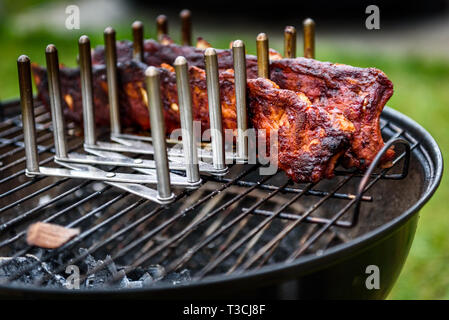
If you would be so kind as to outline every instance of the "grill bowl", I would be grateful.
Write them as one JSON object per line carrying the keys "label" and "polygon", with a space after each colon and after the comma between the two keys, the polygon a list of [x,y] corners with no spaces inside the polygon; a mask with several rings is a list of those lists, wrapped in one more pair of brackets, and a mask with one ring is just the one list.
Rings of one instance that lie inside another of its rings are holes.
{"label": "grill bowl", "polygon": [[[216,298],[220,297],[241,298],[255,297],[270,298],[361,298],[366,299],[386,297],[397,279],[408,254],[414,236],[421,207],[431,198],[441,180],[443,169],[442,155],[434,139],[417,123],[393,109],[386,107],[381,118],[394,126],[405,130],[410,138],[419,142],[419,146],[412,151],[410,170],[407,178],[401,181],[384,180],[388,187],[378,184],[368,194],[377,199],[372,203],[362,203],[360,220],[356,226],[345,231],[348,241],[317,252],[306,254],[289,263],[283,262],[272,263],[257,269],[238,273],[212,275],[197,281],[187,282],[176,286],[162,283],[149,288],[116,290],[97,289],[87,290],[72,290],[0,285],[0,295],[9,297],[90,298],[94,297],[145,298],[157,299],[170,298]],[[366,289],[365,281],[368,275],[365,271],[368,265],[377,265],[380,271],[380,289]],[[387,130],[384,133],[387,138],[394,133]],[[331,203],[325,205],[324,210],[332,207]],[[353,192],[356,185],[348,186]]]}

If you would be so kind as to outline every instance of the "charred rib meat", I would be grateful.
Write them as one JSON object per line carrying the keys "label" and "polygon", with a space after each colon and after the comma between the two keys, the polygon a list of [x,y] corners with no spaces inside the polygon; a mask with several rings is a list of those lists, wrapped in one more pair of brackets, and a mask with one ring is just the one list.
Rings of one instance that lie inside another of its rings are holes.
{"label": "charred rib meat", "polygon": [[[273,82],[260,79],[248,81],[251,121],[255,129],[282,127],[277,121],[281,121],[274,109],[289,117],[289,121],[283,123],[296,130],[284,128],[281,132],[298,135],[298,140],[289,141],[299,150],[288,148],[288,152],[283,152],[287,140],[279,142],[280,166],[296,181],[317,181],[323,177],[330,177],[336,162],[340,157],[345,166],[363,169],[371,163],[377,153],[384,146],[379,125],[380,113],[393,91],[391,81],[378,69],[366,69],[321,62],[311,59],[280,59],[280,55],[271,50],[270,77]],[[158,66],[161,72],[161,91],[167,134],[180,126],[175,73],[171,65],[177,56],[182,55],[188,60],[193,104],[194,119],[201,121],[203,130],[209,128],[209,121],[203,49],[181,46],[170,43],[163,44],[148,39],[145,43],[144,63],[132,61],[132,42],[122,41],[117,43],[120,110],[122,126],[139,130],[149,130],[148,101],[144,84],[144,70],[149,65]],[[219,76],[224,129],[236,129],[236,115],[231,50],[217,50],[220,71]],[[97,126],[109,126],[109,119],[107,85],[103,48],[97,47],[93,55],[94,100]],[[78,69],[61,68],[61,86],[66,117],[82,124],[82,102]],[[45,69],[34,64],[33,72],[40,99],[48,106],[48,86]],[[324,130],[323,141],[313,148],[314,158],[311,153],[298,153],[306,145],[301,130],[305,130],[313,136],[320,136],[315,126],[320,126]],[[247,55],[247,79],[255,79],[257,75],[257,57]],[[384,165],[394,157],[394,150],[389,150],[383,160]],[[272,99],[272,95],[279,95],[283,105]],[[311,121],[310,125],[297,123],[302,119]],[[342,128],[332,122],[337,120],[345,124]],[[274,103],[270,109],[264,100]],[[272,119],[261,117],[268,112]],[[304,111],[308,116],[304,116],[298,110]],[[314,169],[305,167],[310,164]],[[339,136],[336,131],[341,131]]]}
{"label": "charred rib meat", "polygon": [[[175,59],[179,56],[184,56],[187,60],[190,66],[194,66],[205,70],[204,57],[204,50],[208,46],[202,42],[205,40],[200,40],[201,48],[177,45],[168,41],[164,44],[150,39],[144,42],[144,62],[149,66],[159,66],[163,64],[173,65]],[[133,47],[132,42],[126,40],[117,42],[117,59],[118,63],[129,62],[132,58]],[[232,50],[228,49],[221,50],[216,48],[218,60],[218,65],[220,70],[233,69]],[[251,55],[247,55],[247,61],[248,78],[257,78],[257,57]],[[105,65],[105,60],[104,47],[98,46],[94,51],[92,57],[92,64]],[[283,57],[274,50],[270,48],[270,60],[278,60]]]}
{"label": "charred rib meat", "polygon": [[[328,111],[339,109],[355,126],[355,131],[351,139],[351,146],[344,155],[344,162],[347,167],[353,167],[364,168],[370,164],[384,144],[380,128],[380,115],[386,103],[393,94],[393,86],[391,82],[382,71],[372,68],[358,68],[346,65],[328,63],[304,58],[284,59],[271,62],[271,79],[282,88],[304,93],[313,104]],[[384,163],[391,161],[394,156],[394,152],[391,148],[384,156]]]}
{"label": "charred rib meat", "polygon": [[[339,158],[349,146],[350,138],[355,130],[354,126],[338,109],[328,110],[312,105],[308,98],[303,94],[289,90],[283,89],[270,80],[258,78],[248,81],[249,103],[250,118],[254,127],[265,131],[267,138],[267,149],[276,151],[279,167],[296,181],[305,181],[316,182],[324,178],[331,178],[334,173],[334,168]],[[278,139],[270,139],[274,132]]]}
{"label": "charred rib meat", "polygon": [[[148,106],[148,99],[144,83],[144,73],[146,65],[132,60],[119,64],[117,70],[120,83],[119,97],[120,107],[120,118],[123,127],[146,131],[150,129]],[[175,72],[171,66],[163,63],[160,68],[161,92],[167,134],[180,127],[180,123]],[[69,119],[78,123],[82,124],[82,104],[79,69],[62,68],[60,72],[61,80],[61,89],[65,116]],[[209,117],[205,71],[194,66],[189,68],[194,120],[201,121],[201,127],[203,131],[209,128]],[[93,67],[94,99],[95,116],[97,126],[109,126],[109,107],[105,65],[96,65]],[[223,121],[223,128],[236,130],[236,119],[233,69],[220,71],[219,75]],[[39,98],[47,104],[49,100],[46,70],[40,66],[32,65],[33,73],[38,92]]]}

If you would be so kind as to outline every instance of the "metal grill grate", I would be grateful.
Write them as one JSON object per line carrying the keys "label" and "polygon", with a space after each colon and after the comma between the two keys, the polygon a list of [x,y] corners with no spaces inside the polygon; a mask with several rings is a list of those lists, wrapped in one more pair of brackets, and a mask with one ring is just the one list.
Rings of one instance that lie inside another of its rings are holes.
{"label": "metal grill grate", "polygon": [[[382,130],[388,141],[387,145],[400,144],[407,146],[400,151],[392,169],[385,169],[375,173],[369,171],[364,175],[353,172],[339,171],[334,179],[316,184],[292,184],[281,171],[273,176],[259,176],[259,165],[233,164],[225,177],[201,174],[204,184],[197,190],[175,189],[176,201],[167,205],[157,204],[98,182],[45,177],[27,178],[24,173],[25,162],[20,115],[3,118],[0,127],[0,257],[21,257],[29,253],[38,256],[41,262],[58,261],[57,272],[64,272],[67,266],[79,263],[90,254],[103,260],[107,254],[111,257],[82,275],[83,280],[114,262],[124,267],[111,283],[143,266],[157,263],[163,265],[167,273],[187,268],[192,274],[192,281],[214,274],[240,273],[278,262],[289,262],[305,254],[321,254],[325,249],[351,239],[342,231],[358,223],[360,202],[383,204],[381,199],[363,194],[381,180],[387,183],[391,179],[406,178],[410,153],[418,144],[411,135],[389,122],[382,120]],[[28,246],[25,240],[27,226],[36,221],[52,222],[66,226],[82,228],[81,234],[58,249],[46,250]],[[38,151],[41,165],[53,165],[54,148],[50,116],[42,105],[35,107],[36,114]],[[70,149],[82,151],[82,140],[69,123],[68,141]],[[36,262],[4,279],[4,284],[20,278],[23,274],[39,266]],[[18,103],[5,107],[5,113],[18,112]],[[39,285],[46,280],[45,276],[30,285]],[[388,170],[396,171],[387,175]],[[79,248],[88,249],[81,252]]]}

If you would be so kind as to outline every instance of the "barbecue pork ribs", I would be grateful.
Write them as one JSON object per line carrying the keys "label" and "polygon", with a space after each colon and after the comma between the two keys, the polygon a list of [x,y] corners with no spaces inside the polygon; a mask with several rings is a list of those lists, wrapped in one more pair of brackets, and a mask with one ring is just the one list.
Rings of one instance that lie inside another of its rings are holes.
{"label": "barbecue pork ribs", "polygon": [[[358,68],[346,65],[334,64],[303,58],[283,59],[271,63],[270,79],[282,88],[304,93],[314,105],[329,111],[336,109],[340,110],[348,120],[354,124],[355,130],[351,138],[350,148],[346,151],[343,159],[347,167],[366,168],[383,145],[379,118],[384,106],[393,93],[393,85],[382,71],[372,68]],[[390,148],[383,159],[385,165],[394,158],[394,151]]]}
{"label": "barbecue pork ribs", "polygon": [[[120,116],[122,127],[145,131],[150,129],[148,106],[148,99],[144,81],[145,64],[130,60],[118,65],[117,71],[120,84],[119,98],[120,106]],[[176,77],[173,67],[163,62],[160,66],[161,95],[167,136],[180,126],[179,109],[177,96]],[[79,69],[63,68],[60,70],[61,86],[65,117],[82,125],[82,104]],[[209,120],[206,79],[204,70],[191,65],[189,72],[191,87],[194,120],[201,121],[201,127],[203,131],[210,127]],[[109,126],[109,118],[108,89],[106,75],[106,67],[102,65],[93,65],[93,82],[95,117],[97,126]],[[236,129],[236,114],[234,88],[234,78],[233,69],[219,72],[223,125],[225,129]],[[46,105],[49,103],[48,82],[45,68],[33,64],[32,69],[39,97]]]}
{"label": "barbecue pork ribs", "polygon": [[[267,79],[257,78],[248,81],[249,97],[249,113],[253,126],[260,130],[264,130],[267,138],[267,149],[276,151],[278,159],[278,166],[296,181],[304,181],[317,182],[324,177],[331,178],[337,161],[348,147],[350,139],[355,130],[353,123],[346,118],[339,109],[325,109],[312,104],[308,98],[302,93],[284,89],[280,89],[278,85]],[[273,132],[277,134],[277,139],[270,139]]]}
{"label": "barbecue pork ribs", "polygon": [[[384,144],[380,131],[379,116],[386,102],[393,93],[392,84],[382,71],[371,68],[367,69],[322,62],[307,58],[284,59],[272,49],[270,55],[270,77],[273,82],[257,78],[257,60],[255,56],[247,55],[248,94],[251,124],[257,129],[278,128],[286,138],[279,142],[279,166],[296,181],[317,181],[324,177],[331,177],[335,165],[339,159],[347,167],[366,168]],[[167,134],[180,127],[175,73],[171,65],[178,55],[182,55],[188,59],[194,119],[201,121],[202,130],[209,129],[209,121],[204,61],[204,49],[177,45],[167,41],[161,43],[146,39],[144,46],[144,63],[132,61],[132,43],[128,41],[117,42],[120,113],[122,127],[145,131],[149,129],[148,100],[144,84],[144,70],[149,65],[160,67],[161,76],[161,91]],[[224,129],[236,129],[236,118],[232,54],[232,50],[217,50],[219,69],[220,90]],[[109,111],[104,51],[103,47],[97,47],[92,56],[93,66],[94,102],[97,126],[109,126]],[[79,70],[62,67],[60,71],[64,111],[67,118],[82,125],[82,105]],[[38,97],[49,107],[48,86],[45,68],[33,65],[34,80],[38,89]],[[389,150],[383,158],[383,165],[388,164],[394,156],[394,150]],[[309,134],[312,144],[306,142],[303,130]],[[287,139],[286,133],[299,136]],[[279,100],[273,100],[273,96],[279,96]],[[311,122],[306,125],[300,121]]]}

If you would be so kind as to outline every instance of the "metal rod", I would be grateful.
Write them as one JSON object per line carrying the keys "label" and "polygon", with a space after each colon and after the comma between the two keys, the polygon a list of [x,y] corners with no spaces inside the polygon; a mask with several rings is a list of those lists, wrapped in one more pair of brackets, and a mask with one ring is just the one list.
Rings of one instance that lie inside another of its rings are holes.
{"label": "metal rod", "polygon": [[[310,237],[306,243],[301,247],[300,247],[293,253],[290,256],[286,261],[290,263],[301,255],[318,239],[346,213],[350,209],[352,205],[358,201],[358,197],[349,202],[332,217],[330,217],[326,225],[325,225]],[[389,168],[383,169],[379,175],[366,184],[361,182],[362,187],[363,185],[363,190],[358,191],[363,193],[367,191],[383,176],[392,168],[403,158],[410,154],[413,149],[419,145],[419,143],[415,143],[408,151],[404,152],[393,161],[393,165]],[[403,132],[400,131],[390,138],[389,143],[397,139]],[[357,212],[355,212],[353,217],[353,221],[350,222],[352,227],[357,221]],[[366,176],[370,176],[370,172],[366,172]]]}
{"label": "metal rod", "polygon": [[[112,256],[113,259],[117,259],[136,247],[140,244],[144,243],[161,231],[167,228],[179,219],[183,217],[188,213],[194,210],[214,197],[224,190],[228,188],[237,181],[258,168],[258,166],[253,166],[249,168],[245,168],[243,172],[238,173],[236,177],[233,178],[233,180],[226,183],[208,193],[202,198],[195,202],[190,206],[182,210],[175,215],[171,217],[160,225],[145,234],[122,249],[116,254]],[[174,239],[168,240],[158,247],[162,249],[180,239],[187,232],[196,226],[190,225],[191,229],[187,230],[185,229],[181,232],[175,234]],[[247,190],[243,191],[244,194],[237,195],[233,200],[227,203],[227,205],[221,207],[214,211],[211,215],[224,210],[253,190],[253,187],[249,191]],[[210,216],[209,215],[194,223],[196,225],[207,220]],[[132,265],[138,266],[140,259],[136,258]]]}
{"label": "metal rod", "polygon": [[[155,259],[156,257],[159,258],[159,256],[165,254],[168,249],[172,249],[174,244],[176,246],[177,243],[179,243],[179,241],[184,241],[184,235],[188,233],[189,232],[185,232],[183,236],[179,237],[180,238],[177,237],[178,240],[173,242],[169,241],[172,243],[169,245],[167,244],[165,247],[165,253],[163,250],[162,252],[160,251],[154,254]],[[185,216],[185,212],[182,213],[184,214],[181,214],[177,221],[176,221],[171,224],[173,229],[170,231],[175,231],[176,228],[179,227],[179,223],[182,223],[182,220],[181,222],[177,222],[182,219],[183,216]],[[271,251],[266,253],[262,256],[254,263],[252,267],[259,263],[259,261],[264,262],[271,253]],[[171,233],[169,232],[165,232],[170,226],[170,225],[166,224],[168,225],[161,226],[161,228],[159,228],[159,224],[157,224],[158,230],[162,230],[158,232],[161,233],[163,233],[164,232],[167,234]],[[101,210],[98,210],[96,211],[97,213],[105,210],[116,210],[115,207],[111,207],[108,205],[101,207]],[[157,236],[157,232],[155,233],[153,233],[153,228],[149,228],[151,229],[147,229],[145,233],[142,233],[142,237],[147,235],[148,234],[152,234],[153,236]],[[43,207],[41,207],[40,210],[34,210],[35,214],[32,215],[32,216],[37,218],[38,217],[37,214],[41,215],[43,211],[45,214],[45,211]],[[144,241],[140,243],[142,246],[142,251],[145,250],[147,250],[147,246],[146,248],[145,243],[147,241]],[[296,247],[303,246],[303,243],[301,239],[300,238],[297,242]],[[243,177],[239,177],[238,182],[234,182],[234,185],[238,185],[241,182],[245,180],[241,178]],[[313,248],[313,251],[315,251],[319,249],[319,248],[323,248],[323,246],[321,246],[321,242],[316,244],[316,245],[320,247],[316,248]],[[181,255],[185,253],[186,251],[190,251],[190,247],[191,249],[195,243],[192,245],[191,243],[188,247],[189,250],[187,250],[183,251]],[[14,255],[21,256],[25,255],[23,254],[19,254],[24,251],[23,250],[19,252],[14,252]],[[280,242],[276,242],[276,244],[272,246],[270,250],[273,250],[279,243]],[[224,252],[229,245],[227,243],[222,250]],[[393,131],[398,129],[393,126],[389,129]],[[331,226],[338,225],[339,221],[338,218],[335,223]],[[13,226],[14,228],[15,224],[9,224],[8,222],[8,226],[12,228]],[[116,229],[120,231],[123,236],[124,232],[123,229]],[[69,192],[65,194],[69,194],[67,195],[73,194],[73,189]],[[236,231],[236,227],[232,229],[227,232],[234,232],[235,229]],[[51,201],[50,202],[49,204],[45,204],[48,206],[53,204],[55,202]],[[271,215],[272,215],[272,212],[269,212],[269,214],[267,210],[266,216]],[[97,222],[96,220],[90,220],[88,221],[92,221],[93,224],[96,224]],[[44,190],[43,189],[42,194],[46,193],[50,190]],[[28,220],[22,219],[24,220],[20,219],[20,223],[27,221]],[[168,210],[175,210],[175,206],[167,210],[168,213]],[[92,236],[95,237],[95,235],[94,231],[91,232]],[[35,181],[35,179],[31,180],[28,180],[28,182],[31,182]],[[283,213],[280,213],[278,217],[282,217]],[[291,218],[296,220],[299,217],[293,217]],[[116,241],[121,241],[120,238],[116,238]],[[33,198],[35,199],[35,198],[31,196],[28,198],[29,200]],[[123,254],[123,253],[120,248],[116,250],[120,250],[120,253]],[[158,239],[154,239],[157,246],[157,243]],[[39,120],[37,118],[36,121],[38,125]],[[106,237],[109,237],[109,234],[104,238],[108,239],[110,239]],[[21,174],[23,174],[24,170],[21,170]],[[193,200],[191,198],[190,200],[191,204]],[[308,220],[306,219],[302,222],[306,222]],[[285,188],[281,190],[284,191],[287,189]],[[220,251],[221,249],[224,246],[220,246]],[[241,269],[241,268],[237,270],[238,273]],[[242,207],[242,211],[245,211],[244,207],[243,209]],[[152,260],[151,263],[154,263],[154,260]],[[81,246],[81,242],[76,242],[80,244]],[[98,248],[92,246],[91,248]],[[93,219],[94,216],[92,214],[92,219]],[[226,182],[226,179],[224,179],[224,182]],[[189,204],[185,204],[186,207]],[[256,213],[257,215],[257,211],[252,213]],[[342,223],[347,221],[341,221]],[[142,238],[136,238],[140,240]],[[62,270],[66,269],[64,268],[60,269]],[[87,218],[85,221],[88,222]],[[18,179],[21,177],[19,176],[17,179]],[[19,228],[20,225],[17,224]],[[36,141],[39,143],[39,140]],[[188,238],[187,241],[190,241]],[[170,261],[166,260],[167,261],[170,263]],[[194,203],[196,204],[196,200]],[[65,206],[64,209],[65,210],[66,210]],[[227,211],[223,211],[221,212],[225,212]],[[325,235],[326,235],[325,233],[322,237]],[[102,264],[103,266],[106,264]],[[405,132],[404,137],[406,134]],[[222,190],[226,190],[226,187],[225,189]],[[245,198],[241,199],[244,200]],[[239,247],[242,248],[243,250],[243,247]],[[90,251],[92,249],[89,249],[89,250]],[[220,253],[221,255],[221,252],[217,252]],[[34,109],[37,110],[37,109],[38,108]],[[38,126],[35,127],[38,128]],[[133,198],[132,198],[133,200],[135,199]],[[342,218],[339,219],[342,220]],[[102,225],[103,227],[105,226],[103,225]],[[116,225],[113,226],[116,227]],[[221,227],[222,226],[218,227],[221,228]],[[0,243],[3,244],[3,243],[4,242]],[[35,113],[37,112],[36,110]],[[137,211],[139,210],[134,210]],[[217,257],[219,256],[218,254]],[[214,258],[213,256],[212,259]]]}
{"label": "metal rod", "polygon": [[105,52],[106,58],[107,81],[108,85],[109,108],[110,110],[110,129],[112,134],[120,134],[121,130],[120,117],[119,106],[119,102],[117,72],[117,65],[116,42],[116,34],[115,30],[111,27],[107,27],[104,31]]}
{"label": "metal rod", "polygon": [[269,51],[268,38],[266,34],[265,33],[261,33],[256,37],[257,51],[258,73],[258,77],[262,78],[266,78],[269,79]]}
{"label": "metal rod", "polygon": [[[114,172],[108,172],[86,164],[78,164],[63,162],[56,162],[67,168],[39,167],[39,172],[34,174],[38,175],[58,177],[64,177],[76,179],[99,180],[106,182],[111,182],[139,184],[154,184],[158,183],[158,178],[151,174],[142,174]],[[176,185],[189,186],[190,185],[185,178],[181,176],[176,176],[180,178],[175,180]],[[166,198],[157,198],[156,200],[164,201]]]}
{"label": "metal rod", "polygon": [[[88,201],[101,195],[112,187],[107,185],[101,189],[85,197],[78,201],[77,201],[52,215],[42,220],[42,222],[50,222],[70,211],[75,209],[83,204],[88,202]],[[18,233],[12,237],[0,242],[0,249],[7,245],[9,245],[14,242],[15,242],[26,234],[28,230],[25,230]]]}
{"label": "metal rod", "polygon": [[[252,167],[245,169],[230,181],[209,193],[207,193],[205,197],[201,198],[190,206],[182,210],[149,232],[145,233],[142,237],[140,237],[112,256],[112,260],[115,260],[123,256],[130,251],[134,249],[139,245],[146,242],[160,232],[164,230],[183,217],[188,213],[192,211],[227,188],[246,175],[258,168],[258,166],[252,166]],[[105,262],[90,271],[87,272],[86,275],[93,274],[108,264]],[[183,234],[176,233],[169,245],[182,237]],[[136,258],[132,264],[134,266],[138,266],[140,258]],[[124,270],[125,274],[133,270],[133,267]],[[242,196],[238,196],[233,200],[238,201]],[[217,211],[223,211],[222,207]],[[163,243],[159,247],[163,246],[164,249],[165,247]],[[245,191],[245,194],[250,193]],[[207,219],[207,216],[202,220]],[[232,201],[228,206],[232,204]]]}
{"label": "metal rod", "polygon": [[[22,170],[17,171],[10,175],[1,179],[0,180],[0,184],[2,184],[15,178],[25,173],[26,173],[26,169],[22,169]],[[49,145],[37,151],[39,155],[40,154],[50,151],[50,153],[53,146],[54,145]],[[10,164],[14,164],[10,167],[12,167],[25,161],[26,161],[26,156],[24,156],[10,163]],[[54,160],[54,156],[51,156],[39,162],[39,165],[43,165],[48,163]],[[80,147],[82,145],[76,144],[74,148],[70,149],[74,150]],[[8,166],[1,167],[1,169],[5,168],[8,169],[9,163]],[[21,148],[20,151],[24,149],[25,148]]]}
{"label": "metal rod", "polygon": [[[337,193],[333,194],[334,198],[351,200],[356,198],[356,195],[349,193]],[[322,197],[327,195],[329,192],[325,191],[311,189],[308,191],[308,195],[318,196]],[[276,190],[280,187],[270,184],[259,184],[259,188],[263,190]],[[298,193],[303,191],[303,188],[289,187],[284,188],[284,192],[291,193]],[[235,184],[239,186],[246,187],[251,186],[258,183],[251,181],[239,181]],[[360,200],[367,201],[373,201],[373,196],[365,196]],[[228,178],[220,178],[220,181],[228,181]]]}
{"label": "metal rod", "polygon": [[[100,229],[105,227],[112,222],[123,216],[128,212],[133,209],[145,202],[145,200],[141,200],[134,202],[130,205],[104,220],[90,229],[85,231],[79,235],[67,242],[62,246],[41,256],[42,261],[47,261],[53,257],[66,251],[75,244],[79,244],[83,239],[91,235],[96,231]],[[96,213],[99,212],[112,203],[124,198],[127,194],[122,193],[105,205],[100,206],[89,212],[77,220],[65,226],[70,227],[81,222],[86,220],[91,217]],[[35,261],[20,270],[13,273],[8,277],[7,281],[13,281],[22,275],[31,270],[41,263],[40,261]],[[39,280],[38,278],[34,283],[36,284]]]}
{"label": "metal rod", "polygon": [[145,72],[146,83],[149,99],[149,112],[150,116],[151,132],[153,140],[154,152],[154,159],[156,163],[157,187],[159,200],[169,200],[174,198],[174,194],[171,192],[169,171],[165,137],[165,125],[162,110],[162,106],[160,94],[160,75],[158,69],[154,67],[148,67]]}
{"label": "metal rod", "polygon": [[38,155],[36,141],[36,134],[34,112],[33,98],[31,78],[30,59],[26,55],[22,55],[17,59],[19,85],[21,104],[24,138],[26,161],[26,173],[39,172]]}
{"label": "metal rod", "polygon": [[168,20],[166,16],[162,14],[163,15],[159,15],[156,19],[157,29],[157,37],[158,41],[161,41],[163,37],[163,36],[168,34]]}
{"label": "metal rod", "polygon": [[[222,212],[241,199],[251,192],[255,187],[253,187],[243,191],[242,193],[238,193],[236,196],[212,211],[200,219],[194,222],[178,232],[175,233],[172,237],[168,239],[152,250],[138,258],[134,263],[133,261],[132,267],[135,267],[143,263],[165,248],[169,247],[171,245],[184,236],[185,234],[190,233],[200,225],[209,220],[221,212]],[[192,207],[186,209],[186,211],[190,211]],[[197,203],[192,206],[197,207]]]}
{"label": "metal rod", "polygon": [[[241,213],[230,221],[222,225],[219,229],[212,233],[207,235],[204,239],[197,243],[187,252],[168,266],[167,269],[171,270],[179,268],[192,258],[194,254],[198,252],[202,248],[230,229],[235,225],[240,222],[246,217],[250,215],[256,208],[260,206],[278,193],[281,192],[282,188],[279,189],[271,193],[255,202],[247,211]],[[265,176],[260,182],[262,183],[270,178],[269,176]],[[243,228],[247,222],[245,222],[239,227]],[[223,242],[220,247],[220,250],[224,249]],[[230,242],[225,241],[225,244],[229,244]],[[288,184],[285,182],[284,187]]]}
{"label": "metal rod", "polygon": [[140,21],[136,21],[132,24],[133,42],[133,59],[138,60],[136,61],[144,62],[144,30],[143,23]]}
{"label": "metal rod", "polygon": [[66,158],[68,154],[67,151],[67,142],[65,138],[65,123],[63,115],[60,82],[59,68],[58,53],[56,47],[51,44],[46,47],[46,59],[49,90],[49,95],[53,128],[54,141],[56,157],[59,158]]}
{"label": "metal rod", "polygon": [[[136,230],[139,225],[141,226],[146,224],[149,221],[156,216],[162,211],[163,207],[162,206],[158,206],[153,209],[142,217],[116,232],[108,238],[102,241],[97,243],[93,246],[80,255],[74,258],[69,260],[66,264],[59,267],[55,272],[56,273],[62,272],[69,264],[75,264],[89,255],[116,239],[123,235],[127,235],[131,232]],[[113,261],[111,260],[105,260],[108,261]]]}
{"label": "metal rod", "polygon": [[[150,160],[138,158],[133,158],[120,153],[89,148],[84,150],[94,155],[96,159],[92,161],[91,156],[82,154],[72,153],[71,152],[69,162],[75,162],[79,163],[123,166],[132,167],[137,171],[147,174],[152,174],[153,170],[144,170],[147,169],[156,169],[156,164],[154,160]],[[183,162],[184,154],[183,156],[169,158],[169,169],[172,170],[185,171],[186,167]],[[201,161],[197,161],[200,172],[215,173],[215,170],[211,164]],[[172,175],[183,179],[185,178],[175,174]],[[168,155],[170,157],[169,152]]]}
{"label": "metal rod", "polygon": [[205,63],[208,100],[210,123],[211,139],[212,151],[213,165],[215,169],[226,171],[227,167],[225,161],[224,141],[222,125],[222,117],[220,97],[219,86],[218,61],[216,51],[212,47],[205,50]]}
{"label": "metal rod", "polygon": [[86,146],[90,146],[95,145],[96,141],[95,124],[95,117],[93,101],[92,67],[91,62],[91,48],[89,39],[85,34],[79,38],[79,59],[80,65],[81,87],[82,95],[83,113],[84,135],[84,142]]}
{"label": "metal rod", "polygon": [[[352,178],[352,176],[346,176],[345,179],[341,180],[333,189],[328,196],[322,198],[317,202],[312,205],[302,216],[293,223],[283,228],[283,230],[275,237],[270,240],[270,241],[257,251],[257,253],[250,258],[243,266],[243,270],[248,268],[261,257],[271,248],[279,241],[281,240],[291,231],[298,225],[304,221],[326,201],[327,199],[331,198],[332,194],[336,192]],[[269,217],[269,219],[274,216],[279,216],[285,207],[285,205],[282,209],[278,209],[274,214]]]}
{"label": "metal rod", "polygon": [[235,83],[236,109],[237,115],[237,139],[236,143],[238,162],[247,162],[248,156],[248,143],[246,135],[248,124],[247,115],[246,84],[247,80],[246,69],[246,61],[245,46],[242,40],[235,40],[232,45]]}
{"label": "metal rod", "polygon": [[296,41],[297,35],[296,28],[293,26],[286,26],[284,30],[284,58],[295,58],[296,56]]}
{"label": "metal rod", "polygon": [[[295,221],[300,219],[304,219],[303,214],[296,214],[284,212],[280,212],[282,213],[279,213],[278,218],[291,221]],[[316,224],[326,224],[329,220],[329,219],[318,217],[314,217],[306,216],[305,219],[306,222]],[[266,216],[271,216],[275,214],[275,212],[273,211],[260,209],[256,209],[251,213],[255,215]],[[334,225],[341,227],[350,227],[350,223],[347,221],[337,221]],[[242,210],[244,212],[248,210],[248,208],[243,207]]]}
{"label": "metal rod", "polygon": [[[31,181],[29,180],[26,182],[15,187],[0,195],[0,199],[1,199],[6,196],[24,188],[30,185],[35,182],[35,181],[43,178],[42,175],[41,177],[37,177]],[[0,180],[0,184],[2,184],[24,174],[26,169],[25,169],[18,171],[11,175]],[[54,159],[53,155],[39,162],[39,165],[43,165],[49,163],[54,160]],[[76,145],[76,149],[80,147],[80,145]],[[19,161],[22,162],[24,161]]]}
{"label": "metal rod", "polygon": [[[52,137],[52,133],[48,133],[40,136],[36,139],[37,145],[38,154],[45,152],[52,148],[52,146],[46,146],[38,145],[42,142],[46,141]],[[14,143],[14,146],[19,146],[17,147],[5,152],[0,156],[0,160],[11,156],[25,149],[25,144],[21,141]],[[17,159],[7,164],[0,167],[0,172],[1,172],[10,168],[17,164],[26,160],[26,156]],[[22,140],[24,135],[22,133],[21,136],[21,140]]]}
{"label": "metal rod", "polygon": [[174,65],[176,72],[176,76],[181,125],[183,149],[185,158],[184,161],[186,168],[186,175],[189,182],[194,183],[198,183],[201,181],[199,173],[198,158],[198,152],[194,137],[191,94],[189,80],[187,60],[182,56],[180,56],[175,59]]}
{"label": "metal rod", "polygon": [[191,11],[187,9],[185,9],[180,12],[181,24],[181,44],[185,46],[191,46],[191,31],[192,27],[191,16]]}
{"label": "metal rod", "polygon": [[[0,232],[3,232],[34,216],[40,216],[43,212],[38,213],[42,209],[48,206],[50,206],[54,203],[72,194],[83,187],[87,185],[91,181],[85,181],[81,183],[81,184],[59,194],[52,198],[48,201],[37,205],[25,212],[21,212],[20,214],[9,220],[4,222],[0,227]],[[69,180],[68,178],[64,178],[59,180],[23,197],[15,202],[10,204],[6,207],[2,207],[0,212],[3,212],[12,207],[18,206],[27,200],[31,199],[36,196],[43,194],[48,191],[56,187],[61,185]]]}
{"label": "metal rod", "polygon": [[201,269],[195,277],[196,279],[204,277],[208,273],[214,269],[233,252],[240,247],[245,243],[247,243],[250,239],[252,237],[262,230],[264,226],[271,222],[280,212],[289,206],[305,194],[313,185],[312,183],[308,183],[305,188],[304,192],[297,194],[281,205],[281,207],[277,209],[277,214],[269,217],[265,219],[255,227],[248,232],[241,238],[236,242],[231,245],[227,250],[214,260],[209,262],[203,269]]}
{"label": "metal rod", "polygon": [[304,49],[304,57],[314,59],[315,57],[315,21],[310,18],[304,19],[303,26]]}

